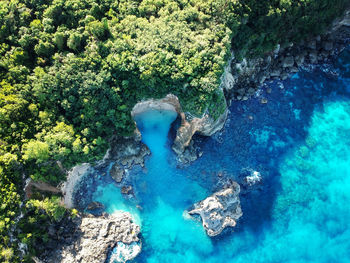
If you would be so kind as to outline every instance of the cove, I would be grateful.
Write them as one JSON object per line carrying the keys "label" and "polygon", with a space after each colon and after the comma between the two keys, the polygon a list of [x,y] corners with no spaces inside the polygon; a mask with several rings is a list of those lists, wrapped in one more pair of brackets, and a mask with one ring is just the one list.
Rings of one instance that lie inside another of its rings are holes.
{"label": "cove", "polygon": [[[143,250],[134,262],[350,262],[350,211],[349,206],[350,194],[350,53],[348,49],[333,63],[312,68],[305,68],[286,81],[275,81],[265,84],[255,98],[245,102],[233,102],[230,108],[230,114],[223,130],[209,138],[197,136],[194,140],[203,153],[202,157],[189,166],[179,168],[170,146],[172,142],[168,134],[171,124],[176,118],[176,113],[169,111],[147,111],[134,118],[142,134],[143,141],[150,148],[152,155],[146,162],[146,169],[136,167],[129,171],[128,179],[134,188],[135,198],[127,199],[121,195],[120,189],[106,176],[100,178],[91,199],[103,203],[107,213],[123,210],[129,211],[141,226]],[[228,229],[216,238],[207,237],[200,222],[189,218],[184,211],[197,201],[201,200],[220,188],[225,180],[231,179],[239,182],[244,168],[258,170],[264,179],[261,187],[253,191],[241,191],[241,201],[243,216],[234,229]],[[260,104],[261,98],[268,99],[268,104]]]}

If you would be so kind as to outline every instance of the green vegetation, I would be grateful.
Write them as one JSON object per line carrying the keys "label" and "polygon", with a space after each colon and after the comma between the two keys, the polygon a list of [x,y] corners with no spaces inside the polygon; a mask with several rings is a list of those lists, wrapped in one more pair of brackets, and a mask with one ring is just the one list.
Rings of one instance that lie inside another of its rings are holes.
{"label": "green vegetation", "polygon": [[[225,63],[232,49],[237,57],[256,56],[274,49],[276,45],[300,40],[310,35],[319,34],[345,8],[346,0],[143,0],[2,0],[0,4],[0,234],[0,261],[11,262],[18,261],[17,240],[27,244],[30,256],[38,253],[38,246],[47,239],[46,229],[49,224],[60,220],[65,212],[59,205],[58,197],[47,197],[40,194],[20,207],[24,175],[56,185],[65,177],[59,164],[66,168],[80,162],[93,161],[102,157],[108,146],[108,138],[114,134],[128,135],[135,129],[129,111],[137,101],[148,97],[159,98],[171,93],[178,96],[185,110],[197,116],[206,112],[217,117],[224,109],[224,99],[222,91],[218,87]],[[10,240],[9,234],[15,225],[21,230],[16,240]],[[24,217],[16,224],[15,217],[24,212]]]}

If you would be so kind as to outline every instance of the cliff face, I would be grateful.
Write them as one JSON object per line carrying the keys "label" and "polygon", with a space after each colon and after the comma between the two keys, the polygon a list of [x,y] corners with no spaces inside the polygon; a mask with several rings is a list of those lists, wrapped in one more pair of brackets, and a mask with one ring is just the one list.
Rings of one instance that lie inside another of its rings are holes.
{"label": "cliff face", "polygon": [[[178,156],[180,161],[186,162],[190,160],[186,156],[186,149],[191,146],[191,141],[194,134],[198,133],[205,136],[210,136],[219,130],[223,128],[228,112],[226,107],[225,110],[215,121],[209,114],[205,114],[200,118],[197,117],[193,118],[187,113],[183,112],[181,105],[177,97],[172,94],[168,94],[165,98],[157,100],[152,99],[140,102],[135,105],[131,113],[133,117],[134,116],[143,112],[151,109],[158,110],[171,110],[177,113],[181,120],[181,125],[178,129],[176,133],[176,137],[173,144],[172,148]],[[192,160],[197,158],[196,156],[192,156]]]}

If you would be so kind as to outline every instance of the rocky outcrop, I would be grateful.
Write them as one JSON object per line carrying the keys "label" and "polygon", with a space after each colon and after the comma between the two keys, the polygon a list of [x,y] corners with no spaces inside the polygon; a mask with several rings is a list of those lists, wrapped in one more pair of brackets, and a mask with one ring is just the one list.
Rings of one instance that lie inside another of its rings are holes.
{"label": "rocky outcrop", "polygon": [[223,113],[215,120],[207,114],[200,118],[192,118],[191,120],[187,120],[186,117],[182,117],[182,121],[177,133],[172,149],[179,155],[183,154],[185,150],[190,144],[192,138],[195,133],[199,133],[200,135],[209,136],[213,135],[216,132],[222,129],[225,123],[227,116],[228,112],[227,107]]}
{"label": "rocky outcrop", "polygon": [[250,168],[243,168],[240,172],[238,176],[239,178],[239,182],[243,189],[243,190],[248,189],[256,188],[262,184],[263,179],[261,174],[257,171]]}
{"label": "rocky outcrop", "polygon": [[[96,217],[90,216],[82,218],[81,223],[73,233],[66,237],[69,241],[67,244],[63,242],[64,245],[60,247],[60,243],[56,243],[57,247],[53,249],[51,254],[47,255],[43,258],[40,259],[47,263],[97,263],[106,262],[108,256],[112,251],[113,249],[124,248],[121,253],[128,247],[128,250],[122,254],[123,258],[131,259],[136,256],[141,250],[141,244],[138,236],[140,232],[140,227],[133,222],[130,214],[125,212],[124,212],[103,217]],[[125,262],[124,260],[119,262]]]}
{"label": "rocky outcrop", "polygon": [[193,149],[186,149],[192,146],[191,145],[192,138],[195,133],[198,133],[205,136],[210,136],[219,130],[223,128],[228,112],[226,107],[224,111],[217,119],[212,118],[209,114],[204,114],[201,118],[193,117],[188,113],[183,112],[181,105],[177,97],[172,94],[168,94],[165,98],[157,100],[152,99],[140,102],[135,105],[131,113],[133,117],[134,116],[143,112],[151,109],[158,110],[168,110],[175,111],[181,119],[181,126],[178,128],[172,149],[178,154],[179,160],[183,162],[187,162],[195,160],[197,156]]}
{"label": "rocky outcrop", "polygon": [[115,162],[116,167],[114,168],[116,169],[129,168],[133,165],[139,165],[144,166],[144,160],[146,156],[150,154],[150,150],[145,144],[141,142],[141,136],[140,132],[136,129],[133,136],[128,137],[116,136],[111,139],[111,147],[108,151],[102,162],[103,163],[111,162]]}
{"label": "rocky outcrop", "polygon": [[225,227],[234,227],[237,221],[243,214],[241,209],[239,196],[240,190],[240,186],[236,182],[232,182],[229,186],[215,193],[209,197],[195,204],[194,205],[194,209],[188,212],[191,215],[198,214],[201,218],[203,226],[209,236],[215,236],[221,233]]}
{"label": "rocky outcrop", "polygon": [[122,180],[125,174],[125,173],[124,169],[120,167],[116,162],[115,165],[114,163],[110,171],[110,173],[111,177],[118,183],[120,183]]}

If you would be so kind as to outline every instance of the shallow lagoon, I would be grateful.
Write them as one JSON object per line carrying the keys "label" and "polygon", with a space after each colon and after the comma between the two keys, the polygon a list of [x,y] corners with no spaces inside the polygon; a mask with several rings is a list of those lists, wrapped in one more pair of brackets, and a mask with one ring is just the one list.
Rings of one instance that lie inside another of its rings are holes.
{"label": "shallow lagoon", "polygon": [[[147,112],[136,119],[144,140],[153,154],[146,162],[146,169],[136,168],[130,171],[129,180],[134,186],[135,200],[125,200],[117,186],[102,177],[96,190],[93,194],[93,199],[104,203],[108,214],[120,209],[130,211],[141,225],[142,233],[143,251],[134,261],[139,262],[350,262],[350,211],[349,207],[350,195],[350,52],[346,50],[334,64],[310,70],[304,70],[283,82],[268,83],[255,98],[247,102],[233,102],[230,108],[231,113],[223,131],[210,138],[196,137],[196,145],[203,152],[203,156],[189,166],[179,168],[171,148],[171,138],[168,134],[171,123],[176,117],[172,112]],[[235,229],[229,229],[216,238],[207,237],[200,222],[188,219],[184,211],[193,204],[220,188],[226,179],[239,180],[238,175],[243,168],[249,168],[259,171],[263,177],[262,189],[251,192],[242,192],[241,197],[243,216]],[[261,97],[269,100],[267,104],[260,104]],[[217,177],[219,171],[223,177]]]}

